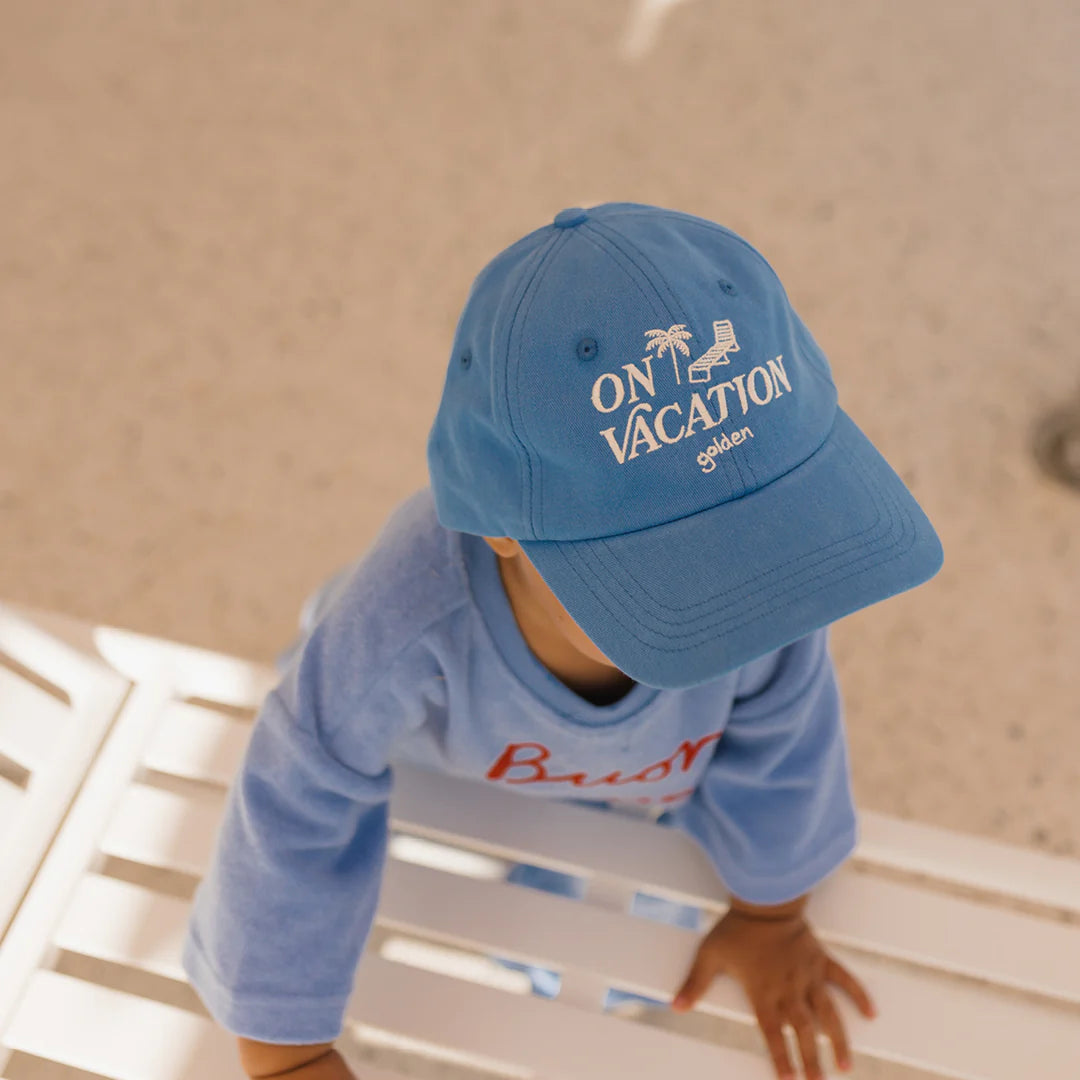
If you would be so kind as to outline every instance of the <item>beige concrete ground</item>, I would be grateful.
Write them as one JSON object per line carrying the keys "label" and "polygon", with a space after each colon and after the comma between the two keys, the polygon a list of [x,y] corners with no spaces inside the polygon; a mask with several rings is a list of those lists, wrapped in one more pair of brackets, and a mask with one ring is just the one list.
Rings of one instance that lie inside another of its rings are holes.
{"label": "beige concrete ground", "polygon": [[456,315],[473,273],[504,244],[567,206],[613,198],[657,202],[713,217],[739,229],[769,256],[833,362],[844,403],[909,482],[944,537],[948,566],[931,585],[840,623],[835,642],[846,689],[857,792],[864,806],[1063,852],[1080,849],[1080,497],[1039,477],[1027,449],[1033,423],[1080,385],[1077,99],[1080,8],[1070,0],[978,4],[689,0],[643,24],[632,0],[362,3],[343,0],[3,1],[0,11],[0,596],[266,659],[290,638],[301,597],[325,574],[363,548],[394,503],[425,481],[424,444]]}

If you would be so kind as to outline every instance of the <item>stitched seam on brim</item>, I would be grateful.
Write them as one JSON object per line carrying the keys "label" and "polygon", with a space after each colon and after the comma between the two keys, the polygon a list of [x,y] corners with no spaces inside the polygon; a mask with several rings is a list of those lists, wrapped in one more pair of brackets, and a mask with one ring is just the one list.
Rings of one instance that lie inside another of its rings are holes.
{"label": "stitched seam on brim", "polygon": [[[849,550],[877,542],[880,536],[888,534],[894,523],[891,518],[882,528],[884,516],[880,493],[868,484],[866,488],[878,512],[874,522],[858,532],[792,559],[779,566],[761,572],[736,584],[683,607],[668,606],[651,594],[647,586],[636,577],[625,562],[607,542],[602,542],[610,557],[656,609],[652,614],[658,622],[676,623],[656,612],[664,612],[681,617],[678,623],[684,622],[686,613],[705,606],[714,609],[716,601],[730,598],[738,601],[742,595],[749,595],[760,587],[768,587],[772,582],[789,580],[800,575],[806,569],[846,554]],[[572,557],[592,560],[594,566],[600,568],[593,573],[599,581],[608,578],[619,584],[618,579],[609,573],[606,565],[592,549],[584,545],[574,551]],[[854,467],[861,471],[865,468],[856,458],[851,457]],[[785,569],[791,572],[778,577]],[[798,568],[799,563],[806,563],[806,567]],[[837,447],[842,452],[847,453],[843,447]]]}
{"label": "stitched seam on brim", "polygon": [[[914,546],[918,531],[912,528],[909,542],[902,546],[902,539],[898,539],[886,547],[868,552],[865,557],[843,566],[835,572],[813,575],[802,580],[802,586],[824,578],[822,585],[807,591],[799,587],[777,596],[769,596],[753,607],[753,611],[775,604],[777,600],[793,603],[802,600],[842,580],[852,578],[902,556]],[[677,645],[667,644],[677,638],[670,636],[662,639],[666,644],[660,644],[643,638],[625,620],[619,620],[620,628],[643,645],[655,651],[673,653],[689,652],[705,642],[718,636],[728,634],[758,620],[758,616],[752,614],[742,620],[727,619],[703,626],[682,637],[686,639],[696,639]],[[614,615],[610,604],[603,601],[591,582],[582,576],[577,566],[567,563],[603,609]],[[640,613],[632,613],[622,604],[618,604],[634,622],[640,623]],[[911,521],[905,517],[895,520],[904,527]],[[868,561],[869,565],[853,570],[854,566]],[[746,609],[741,609],[739,614],[745,614]]]}
{"label": "stitched seam on brim", "polygon": [[[864,572],[904,553],[907,547],[895,554],[896,549],[902,546],[903,530],[899,537],[887,545],[869,550],[861,558],[842,564],[833,570],[802,577],[792,586],[785,584],[791,580],[790,576],[775,584],[774,588],[760,593],[757,602],[750,607],[739,605],[735,615],[700,625],[684,634],[662,637],[662,641],[682,640],[685,644],[673,647],[657,645],[651,646],[664,651],[685,651],[695,647],[693,640],[700,644],[721,634],[728,634],[759,619],[757,612],[776,604],[794,603],[820,590]],[[804,587],[821,579],[825,583],[817,588],[808,590]],[[662,631],[646,625],[646,629],[659,636]],[[894,525],[898,523],[903,527],[906,523],[903,519],[894,519]],[[841,555],[834,555],[827,561],[833,561]],[[917,534],[912,530],[912,544]],[[641,622],[641,612],[634,621]],[[895,528],[891,534],[896,537]]]}

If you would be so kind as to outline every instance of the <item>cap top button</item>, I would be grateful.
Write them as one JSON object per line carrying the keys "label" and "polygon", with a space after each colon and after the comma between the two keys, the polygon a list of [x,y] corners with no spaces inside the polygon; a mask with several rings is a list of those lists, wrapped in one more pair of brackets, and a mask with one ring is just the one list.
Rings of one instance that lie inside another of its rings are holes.
{"label": "cap top button", "polygon": [[553,223],[555,227],[562,228],[569,228],[580,224],[587,220],[588,215],[584,209],[580,208],[570,208],[563,210],[556,215]]}

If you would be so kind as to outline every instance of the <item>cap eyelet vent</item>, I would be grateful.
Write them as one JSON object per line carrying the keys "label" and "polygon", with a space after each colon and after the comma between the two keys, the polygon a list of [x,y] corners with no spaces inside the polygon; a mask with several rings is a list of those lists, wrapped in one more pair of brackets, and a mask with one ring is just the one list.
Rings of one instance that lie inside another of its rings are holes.
{"label": "cap eyelet vent", "polygon": [[738,295],[738,291],[735,285],[730,281],[726,279],[718,279],[717,283],[723,293],[729,296],[734,296]]}
{"label": "cap eyelet vent", "polygon": [[597,341],[593,338],[589,337],[585,337],[578,342],[576,351],[579,358],[583,361],[592,361],[597,357],[599,350]]}
{"label": "cap eyelet vent", "polygon": [[460,364],[463,369],[468,369],[472,362],[472,356],[471,352],[466,352],[460,355]]}

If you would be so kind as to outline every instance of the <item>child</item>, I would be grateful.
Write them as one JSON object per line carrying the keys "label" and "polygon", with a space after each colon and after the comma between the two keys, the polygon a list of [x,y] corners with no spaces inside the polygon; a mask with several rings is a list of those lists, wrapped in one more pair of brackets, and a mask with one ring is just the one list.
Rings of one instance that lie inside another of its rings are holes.
{"label": "child", "polygon": [[869,1017],[874,1009],[861,985],[823,950],[802,915],[808,892],[852,854],[857,834],[839,696],[826,641],[828,623],[928,579],[942,564],[938,537],[907,489],[838,405],[829,366],[764,258],[731,231],[689,215],[630,203],[566,211],[495,258],[477,277],[460,320],[428,452],[431,486],[399,507],[368,554],[319,597],[309,629],[259,713],[242,769],[232,786],[213,864],[198,891],[184,953],[185,969],[215,1018],[240,1037],[242,1063],[250,1075],[332,1080],[353,1075],[332,1047],[374,912],[385,853],[392,758],[512,788],[526,796],[651,806],[702,844],[731,895],[731,909],[707,935],[674,1005],[688,1009],[722,970],[742,981],[780,1076],[793,1075],[780,1026],[794,1025],[807,1077],[821,1077],[814,1032],[820,1024],[844,1069],[850,1052],[826,983],[842,987]]}

